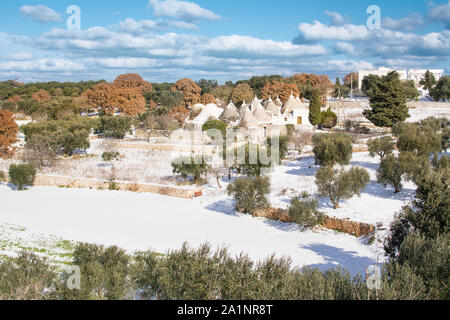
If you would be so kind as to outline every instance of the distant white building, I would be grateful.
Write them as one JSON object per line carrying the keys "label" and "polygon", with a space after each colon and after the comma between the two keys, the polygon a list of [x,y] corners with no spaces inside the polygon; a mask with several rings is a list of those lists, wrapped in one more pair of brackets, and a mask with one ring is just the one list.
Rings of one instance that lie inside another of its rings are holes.
{"label": "distant white building", "polygon": [[392,69],[384,67],[380,67],[376,70],[362,70],[358,72],[359,76],[358,81],[359,81],[358,85],[358,89],[361,90],[362,86],[362,82],[364,78],[369,75],[385,76],[389,73],[393,71],[397,71],[400,76],[400,80],[406,81],[407,80],[413,80],[417,88],[421,88],[420,82],[423,77],[428,70],[433,74],[437,81],[442,77],[444,73],[444,69],[420,69],[400,70]]}
{"label": "distant white building", "polygon": [[[408,80],[413,80],[417,88],[421,87],[420,82],[425,75],[428,69],[410,69],[408,73]],[[437,82],[438,81],[439,81],[441,77],[442,77],[444,73],[444,69],[429,69],[429,70],[434,76]]]}
{"label": "distant white building", "polygon": [[400,76],[400,80],[404,80],[402,81],[408,80],[408,73],[406,69],[404,70],[400,70],[392,69],[384,67],[380,67],[376,70],[362,70],[358,72],[358,81],[359,81],[358,85],[358,89],[360,89],[361,91],[363,78],[369,75],[376,75],[381,77],[384,76],[393,71],[397,71],[398,72]]}

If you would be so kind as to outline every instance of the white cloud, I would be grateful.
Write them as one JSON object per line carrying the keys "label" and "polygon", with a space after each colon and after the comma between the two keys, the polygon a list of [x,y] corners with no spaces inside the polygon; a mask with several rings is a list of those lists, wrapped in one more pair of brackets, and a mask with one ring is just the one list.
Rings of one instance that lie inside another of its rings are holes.
{"label": "white cloud", "polygon": [[351,43],[345,42],[337,42],[335,48],[338,53],[344,53],[350,56],[357,56],[358,54],[357,50],[356,49]]}
{"label": "white cloud", "polygon": [[85,70],[85,67],[83,63],[73,61],[65,59],[54,59],[48,58],[34,61],[30,60],[28,61],[8,61],[0,63],[0,70],[15,71],[22,71],[45,72],[57,72],[80,71]]}
{"label": "white cloud", "polygon": [[196,30],[197,26],[195,24],[183,21],[166,21],[160,20],[156,21],[150,20],[144,20],[136,21],[130,17],[125,20],[120,22],[115,26],[119,31],[128,33],[133,34],[142,34],[155,31],[160,30],[166,29],[170,27],[175,27],[183,29],[192,30]]}
{"label": "white cloud", "polygon": [[450,0],[447,4],[439,5],[436,6],[432,8],[431,9],[428,14],[429,18],[435,21],[443,22],[446,26],[448,28],[450,28]]}
{"label": "white cloud", "polygon": [[300,23],[298,27],[304,39],[309,40],[339,40],[344,41],[361,40],[366,40],[369,36],[369,32],[367,28],[363,25],[357,26],[358,25],[349,24],[341,26],[328,26],[318,21],[314,21],[314,24],[304,23]]}
{"label": "white cloud", "polygon": [[33,6],[25,5],[20,8],[20,12],[25,16],[35,21],[44,23],[47,22],[56,22],[61,21],[61,15],[54,10],[48,7],[43,5],[39,5]]}
{"label": "white cloud", "polygon": [[271,40],[264,40],[246,36],[233,35],[229,36],[222,36],[211,40],[206,47],[206,49],[209,53],[228,56],[232,56],[235,55],[244,57],[247,56],[257,56],[266,57],[270,56],[277,57],[297,57],[311,55],[323,55],[327,53],[326,49],[320,45],[297,45],[287,41],[283,42],[278,42]]}
{"label": "white cloud", "polygon": [[393,19],[389,17],[384,18],[382,21],[382,27],[385,28],[393,30],[407,31],[411,31],[419,28],[425,25],[422,17],[420,14],[416,13],[411,15],[410,16],[399,19]]}
{"label": "white cloud", "polygon": [[344,25],[349,22],[349,20],[348,18],[344,18],[340,13],[336,12],[325,11],[325,15],[326,13],[332,20],[332,25],[336,26],[340,26]]}
{"label": "white cloud", "polygon": [[194,21],[203,20],[218,20],[222,18],[213,12],[209,10],[205,9],[201,7],[197,4],[193,2],[182,1],[174,0],[166,0],[162,1],[158,0],[150,0],[149,6],[153,8],[155,15],[159,17],[170,17],[190,22]]}
{"label": "white cloud", "polygon": [[17,52],[13,53],[9,53],[4,55],[3,58],[7,60],[14,60],[18,61],[29,60],[33,58],[33,56],[31,53],[25,52]]}

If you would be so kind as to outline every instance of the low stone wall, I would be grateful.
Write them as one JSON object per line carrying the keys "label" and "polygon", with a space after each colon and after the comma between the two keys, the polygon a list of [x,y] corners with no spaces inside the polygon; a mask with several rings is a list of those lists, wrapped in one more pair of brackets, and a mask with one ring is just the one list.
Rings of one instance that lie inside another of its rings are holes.
{"label": "low stone wall", "polygon": [[[121,182],[116,182],[117,189],[123,191],[129,191],[141,193],[150,193],[174,197],[180,198],[191,199],[202,195],[202,189],[200,188],[192,189],[178,188],[167,186]],[[57,176],[37,174],[34,185],[37,186],[50,186],[74,188],[108,189],[110,184],[108,181],[103,181],[88,179]]]}
{"label": "low stone wall", "polygon": [[[357,237],[366,236],[372,233],[376,228],[372,225],[343,219],[333,218],[326,216],[323,224],[320,228],[335,230],[356,236]],[[260,217],[268,219],[273,220],[289,223],[294,223],[293,219],[289,215],[287,210],[278,208],[271,208],[260,210],[255,210],[252,215],[255,217]]]}

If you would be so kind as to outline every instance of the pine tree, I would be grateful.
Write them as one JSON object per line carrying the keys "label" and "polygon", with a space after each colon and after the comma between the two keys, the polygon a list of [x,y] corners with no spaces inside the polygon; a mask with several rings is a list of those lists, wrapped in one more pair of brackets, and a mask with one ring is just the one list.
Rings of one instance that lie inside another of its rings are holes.
{"label": "pine tree", "polygon": [[404,86],[399,77],[397,72],[393,71],[387,75],[382,77],[380,81],[375,82],[372,89],[368,91],[371,109],[364,111],[364,116],[375,125],[379,127],[393,127],[396,123],[404,121],[409,117],[410,117],[406,103],[406,97],[404,93]]}
{"label": "pine tree", "polygon": [[316,89],[311,98],[309,109],[309,120],[312,125],[319,125],[321,122],[321,107],[322,105],[319,93]]}
{"label": "pine tree", "polygon": [[422,85],[424,89],[428,90],[430,92],[437,83],[437,82],[433,74],[428,70],[427,70],[423,78],[421,79],[420,84],[421,85]]}

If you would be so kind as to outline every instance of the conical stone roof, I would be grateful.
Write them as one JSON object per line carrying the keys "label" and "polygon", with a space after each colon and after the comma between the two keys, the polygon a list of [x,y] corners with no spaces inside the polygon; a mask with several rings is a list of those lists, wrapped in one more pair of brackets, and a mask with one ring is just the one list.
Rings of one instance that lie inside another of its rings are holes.
{"label": "conical stone roof", "polygon": [[248,108],[247,109],[243,115],[241,120],[238,126],[241,128],[253,128],[258,127],[258,121],[252,113]]}
{"label": "conical stone roof", "polygon": [[271,98],[270,98],[267,103],[265,108],[267,112],[272,114],[274,116],[279,116],[280,114],[280,107],[275,104]]}
{"label": "conical stone roof", "polygon": [[222,114],[219,119],[225,121],[234,122],[240,119],[240,114],[238,110],[235,106],[231,100],[230,102],[227,106]]}

